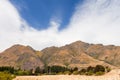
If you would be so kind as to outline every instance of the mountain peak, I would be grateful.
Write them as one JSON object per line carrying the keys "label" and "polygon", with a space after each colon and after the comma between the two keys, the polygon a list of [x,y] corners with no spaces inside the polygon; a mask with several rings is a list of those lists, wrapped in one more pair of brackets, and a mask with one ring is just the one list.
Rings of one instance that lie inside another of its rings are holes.
{"label": "mountain peak", "polygon": [[15,68],[19,68],[27,70],[30,69],[34,69],[39,66],[39,67],[43,67],[44,64],[43,63],[40,59],[39,57],[41,56],[38,56],[42,54],[40,52],[33,49],[33,48],[29,46],[19,45],[21,44],[17,44],[10,47],[10,48],[6,50],[2,53],[0,55],[0,65],[3,66],[14,66]]}
{"label": "mountain peak", "polygon": [[79,40],[72,43],[73,44],[85,43],[85,42]]}
{"label": "mountain peak", "polygon": [[34,51],[34,49],[33,48],[29,46],[25,46],[20,44],[16,44],[5,50],[6,51],[10,52],[8,51],[12,52],[11,51],[13,52],[17,50],[19,51],[24,50],[29,50]]}

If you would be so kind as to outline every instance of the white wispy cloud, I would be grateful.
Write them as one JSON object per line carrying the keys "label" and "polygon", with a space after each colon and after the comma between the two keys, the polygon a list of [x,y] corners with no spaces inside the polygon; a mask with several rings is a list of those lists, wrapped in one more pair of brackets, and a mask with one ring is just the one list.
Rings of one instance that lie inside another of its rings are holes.
{"label": "white wispy cloud", "polygon": [[120,31],[119,32],[120,28],[120,1],[118,0],[84,0],[86,1],[82,4],[84,5],[78,5],[77,4],[76,9],[72,17],[71,18],[69,25],[64,30],[60,31],[58,31],[58,29],[60,25],[60,20],[51,19],[49,28],[44,30],[37,30],[30,26],[29,25],[20,15],[18,11],[14,6],[15,5],[11,4],[9,0],[0,0],[0,42],[1,48],[0,46],[0,51],[2,51],[7,48],[14,44],[18,44],[29,45],[36,49],[42,49],[46,47],[53,46],[59,46],[67,44],[75,41],[80,40],[87,42],[94,43],[113,44],[120,45],[120,35],[119,37]]}

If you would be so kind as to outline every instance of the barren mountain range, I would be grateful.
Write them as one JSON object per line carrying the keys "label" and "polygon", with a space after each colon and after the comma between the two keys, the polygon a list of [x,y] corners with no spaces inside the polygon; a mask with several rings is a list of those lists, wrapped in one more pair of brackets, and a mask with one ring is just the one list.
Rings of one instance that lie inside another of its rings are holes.
{"label": "barren mountain range", "polygon": [[19,68],[27,70],[28,69],[34,69],[39,66],[39,67],[44,68],[44,65],[53,66],[51,65],[56,65],[70,67],[70,68],[74,67],[83,68],[85,67],[98,65],[98,64],[111,67],[113,68],[118,67],[120,67],[120,46],[109,45],[95,44],[89,44],[81,41],[77,41],[73,43],[60,47],[49,47],[44,49],[40,51],[37,51],[30,47],[31,46],[15,45],[13,46],[4,51],[5,52],[0,53],[0,66],[12,66],[16,68]]}

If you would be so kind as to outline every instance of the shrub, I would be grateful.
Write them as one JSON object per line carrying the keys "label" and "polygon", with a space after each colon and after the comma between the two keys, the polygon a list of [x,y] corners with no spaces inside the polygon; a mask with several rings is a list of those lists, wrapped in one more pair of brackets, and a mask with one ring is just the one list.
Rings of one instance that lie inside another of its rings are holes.
{"label": "shrub", "polygon": [[0,72],[0,80],[11,80],[16,77],[14,76],[16,75],[9,74],[11,73],[4,72]]}
{"label": "shrub", "polygon": [[95,74],[97,72],[105,72],[105,70],[104,66],[100,65],[96,65],[96,66],[94,70]]}
{"label": "shrub", "polygon": [[106,68],[106,72],[110,72],[111,71],[110,67],[107,66]]}
{"label": "shrub", "polygon": [[87,72],[94,72],[94,70],[95,68],[91,66],[90,65],[87,69]]}
{"label": "shrub", "polygon": [[61,72],[57,73],[57,75],[62,75],[63,73],[64,72]]}
{"label": "shrub", "polygon": [[65,71],[64,74],[69,75],[71,75],[71,72],[69,71]]}
{"label": "shrub", "polygon": [[92,72],[94,71],[88,71],[90,72],[86,72],[85,74],[90,76],[91,75],[95,74]]}
{"label": "shrub", "polygon": [[17,75],[21,75],[19,76],[24,75],[29,75],[29,71],[24,71],[21,70],[17,71],[13,74]]}
{"label": "shrub", "polygon": [[77,71],[75,71],[71,74],[78,75],[80,73]]}
{"label": "shrub", "polygon": [[0,71],[2,72],[6,71],[12,74],[13,74],[15,70],[14,67],[5,66],[1,66],[3,67],[0,67]]}
{"label": "shrub", "polygon": [[41,73],[41,71],[40,67],[36,67],[35,72],[36,76],[37,75]]}
{"label": "shrub", "polygon": [[80,75],[84,75],[86,73],[86,69],[81,69],[79,72]]}
{"label": "shrub", "polygon": [[76,67],[72,70],[74,71],[78,71],[78,68]]}
{"label": "shrub", "polygon": [[97,76],[102,75],[105,73],[100,71],[98,73],[97,71],[95,75]]}

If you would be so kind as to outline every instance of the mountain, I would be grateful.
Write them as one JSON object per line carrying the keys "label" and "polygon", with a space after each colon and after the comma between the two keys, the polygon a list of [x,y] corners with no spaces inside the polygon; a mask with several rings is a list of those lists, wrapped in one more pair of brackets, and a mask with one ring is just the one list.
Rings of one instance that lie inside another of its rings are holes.
{"label": "mountain", "polygon": [[[96,53],[92,55],[91,53],[92,52],[97,51],[96,50],[98,51],[99,49],[94,50],[94,47],[92,50],[92,46],[94,45],[86,43],[85,43],[81,41],[76,41],[78,42],[75,42],[71,44],[64,46],[57,48],[59,47],[51,47],[44,49],[41,51],[43,55],[41,57],[42,61],[45,61],[43,62],[49,65],[57,65],[71,67],[76,67],[80,68],[91,66],[96,66],[98,64],[106,66],[115,67],[111,64],[110,64],[103,60],[101,60],[101,56],[97,59],[96,57],[95,59],[95,55],[100,54],[102,55],[104,53],[98,53],[96,52]],[[95,46],[97,47],[96,44]],[[90,50],[91,52],[89,52]],[[99,48],[99,45],[98,46]]]}
{"label": "mountain", "polygon": [[52,66],[53,65],[66,66],[71,68],[74,67],[82,68],[90,66],[95,66],[99,64],[101,65],[108,66],[113,67],[111,68],[120,67],[120,46],[109,45],[95,44],[91,44],[80,41],[77,41],[70,44],[60,47],[56,47],[54,46],[46,48],[40,51],[37,51],[35,50],[29,46],[17,45],[15,45],[6,50],[0,54],[0,66],[14,66],[15,68],[28,69],[34,69],[39,66],[39,67],[44,68],[44,65]]}
{"label": "mountain", "polygon": [[30,69],[34,69],[39,66],[39,67],[43,68],[44,64],[43,63],[40,59],[38,54],[42,54],[38,51],[36,51],[29,46],[17,45],[15,45],[6,50],[4,52],[0,54],[0,66],[14,66],[15,68],[19,68],[27,70],[28,69],[29,70]]}
{"label": "mountain", "polygon": [[89,46],[87,50],[86,49],[87,54],[93,57],[94,58],[105,62],[115,66],[120,67],[120,46],[109,45],[105,46],[101,44],[95,44],[97,45],[93,45]]}

